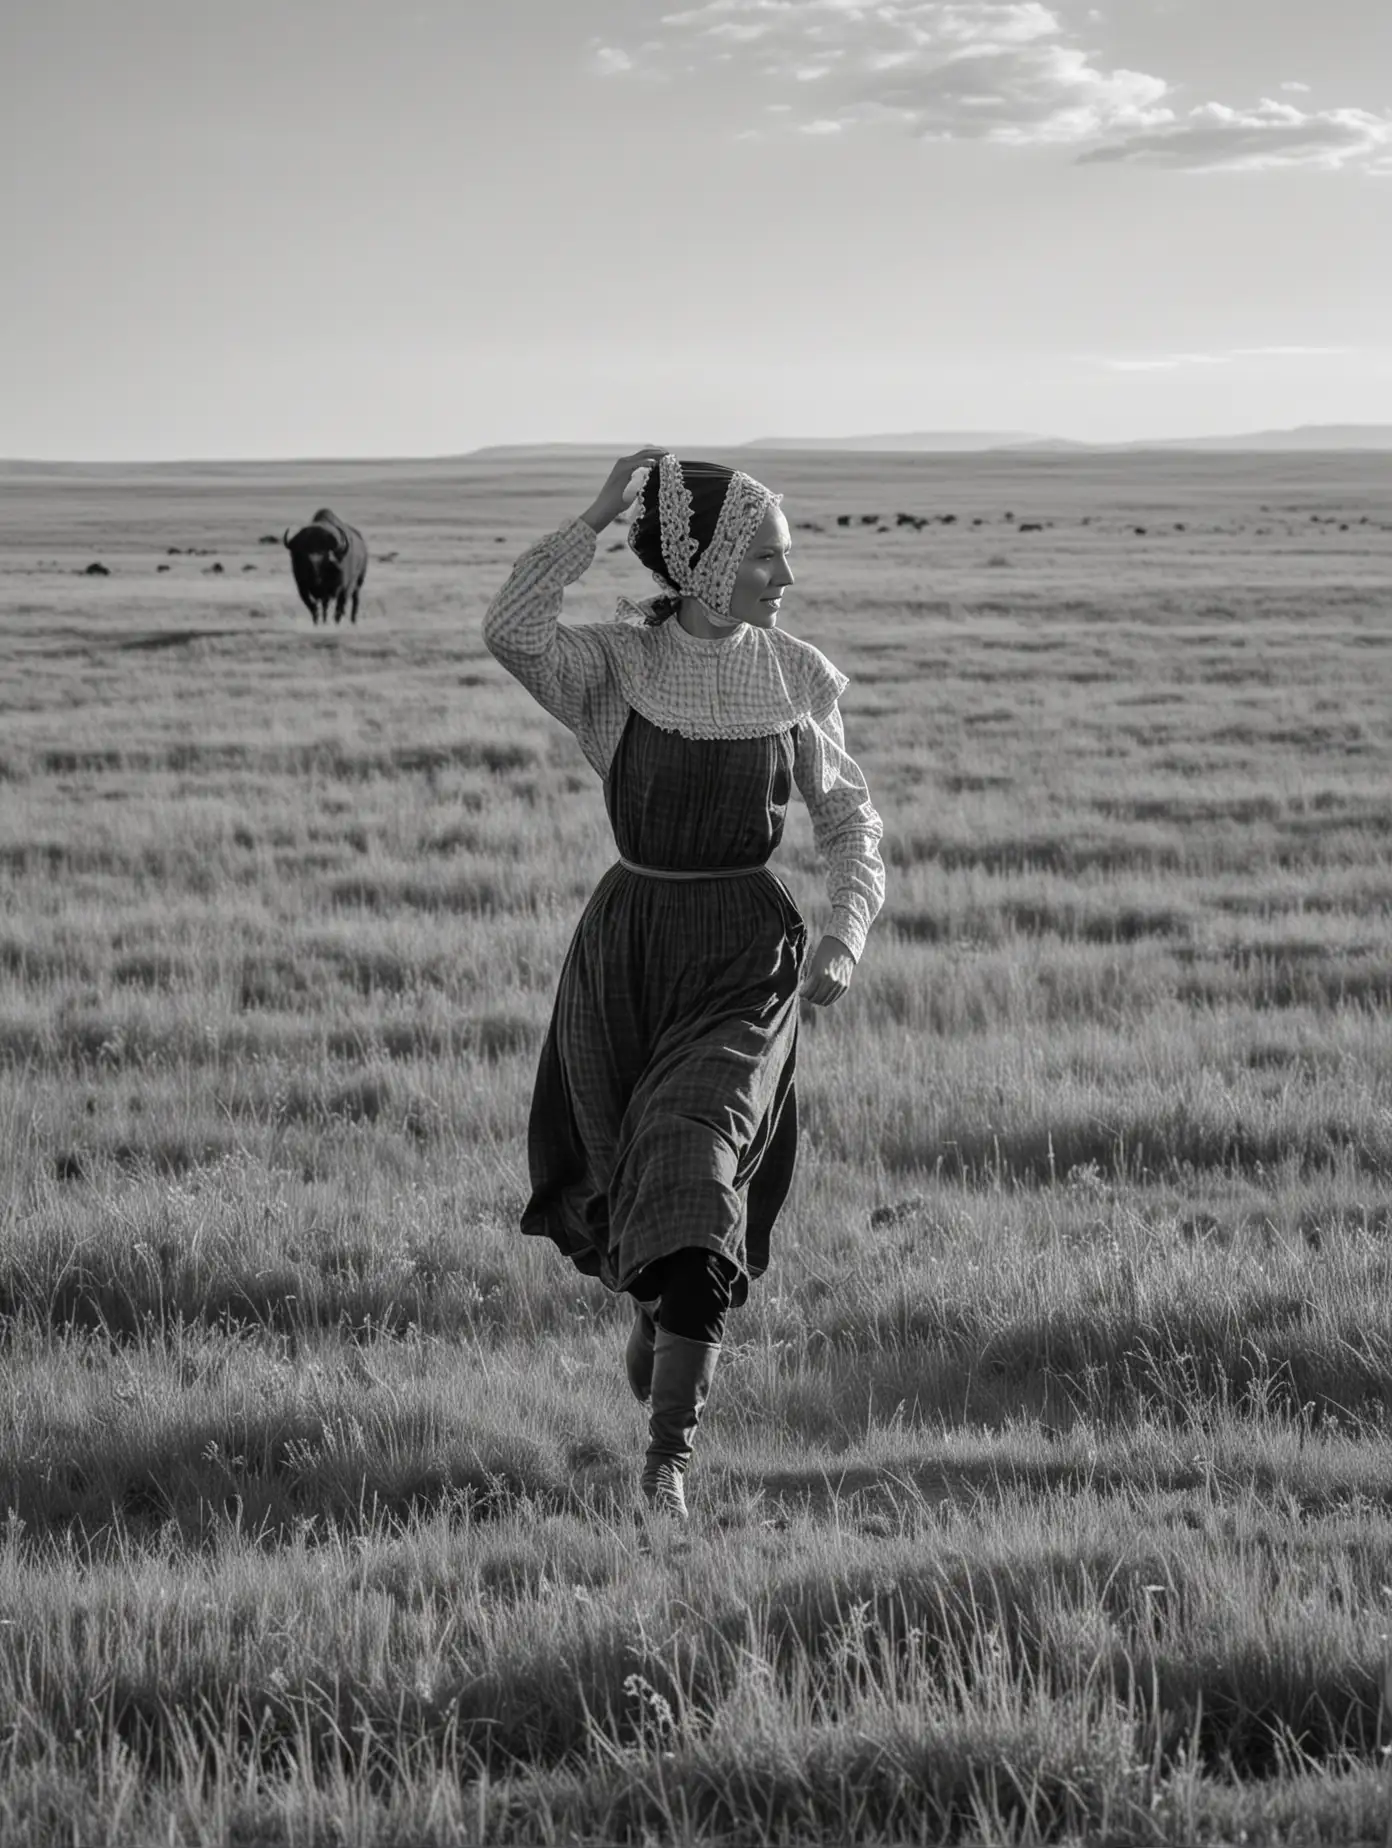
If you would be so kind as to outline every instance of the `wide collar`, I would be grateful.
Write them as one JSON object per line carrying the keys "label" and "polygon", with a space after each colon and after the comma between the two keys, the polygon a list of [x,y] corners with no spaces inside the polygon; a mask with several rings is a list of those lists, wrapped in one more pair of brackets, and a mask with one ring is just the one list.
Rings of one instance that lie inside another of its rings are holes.
{"label": "wide collar", "polygon": [[653,627],[643,623],[641,610],[624,600],[619,607],[619,621],[598,628],[607,657],[627,703],[658,727],[692,738],[729,739],[769,735],[806,721],[826,718],[849,682],[816,647],[781,630],[741,624],[728,635],[707,639],[689,635],[675,616]]}

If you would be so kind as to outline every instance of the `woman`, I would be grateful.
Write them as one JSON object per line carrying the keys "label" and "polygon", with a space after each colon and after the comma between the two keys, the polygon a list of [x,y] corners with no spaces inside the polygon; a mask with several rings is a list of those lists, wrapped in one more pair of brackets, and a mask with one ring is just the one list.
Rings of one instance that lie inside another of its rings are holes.
{"label": "woman", "polygon": [[[719,1356],[726,1314],[767,1266],[770,1232],[790,1186],[798,1141],[793,1077],[799,994],[822,1006],[844,995],[883,893],[879,820],[858,767],[845,753],[838,699],[847,681],[819,651],[777,629],[780,598],[793,581],[782,499],[745,474],[648,448],[620,458],[591,507],[525,553],[489,608],[483,632],[489,650],[575,737],[600,776],[621,859],[600,880],[569,946],[536,1082],[529,1127],[530,1198],[522,1230],[550,1237],[579,1269],[638,1302],[625,1360],[631,1388],[651,1412],[641,1490],[652,1507],[685,1517],[684,1473]],[[564,586],[583,575],[601,532],[633,501],[628,543],[665,593],[638,606],[621,599],[618,622],[569,628],[558,623]],[[804,925],[785,887],[764,865],[778,844],[793,783],[803,793],[829,874],[832,920],[809,959]]]}

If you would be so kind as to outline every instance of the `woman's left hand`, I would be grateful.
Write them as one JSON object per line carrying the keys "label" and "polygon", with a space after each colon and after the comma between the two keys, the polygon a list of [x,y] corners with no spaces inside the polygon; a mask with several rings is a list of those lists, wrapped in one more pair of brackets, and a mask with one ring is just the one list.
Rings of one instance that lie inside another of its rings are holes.
{"label": "woman's left hand", "polygon": [[855,960],[846,945],[833,935],[823,935],[808,961],[801,991],[803,998],[816,1005],[828,1005],[840,999],[849,988],[855,969]]}

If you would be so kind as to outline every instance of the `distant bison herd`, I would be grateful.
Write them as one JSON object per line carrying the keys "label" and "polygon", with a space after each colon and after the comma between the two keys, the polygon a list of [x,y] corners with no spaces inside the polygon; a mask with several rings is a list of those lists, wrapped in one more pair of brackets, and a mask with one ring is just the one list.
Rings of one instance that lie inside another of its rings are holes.
{"label": "distant bison herd", "polygon": [[[368,563],[368,549],[361,531],[324,507],[299,529],[286,528],[282,536],[262,534],[259,544],[284,546],[288,550],[296,589],[315,626],[328,622],[331,606],[336,625],[346,614],[355,625]],[[948,527],[960,522],[956,513],[925,515],[899,511],[891,515],[878,512],[841,512],[834,516],[838,529],[869,528],[882,535],[896,529],[920,532],[933,523]],[[997,516],[1019,534],[1040,534],[1056,524],[1052,521],[1018,520],[1012,511]],[[1349,532],[1352,520],[1312,512],[1310,522]],[[78,570],[89,578],[111,576],[107,565],[95,561]],[[169,554],[208,556],[208,548],[168,546]],[[795,521],[796,530],[819,534],[828,530],[814,520]],[[1129,528],[1137,537],[1147,537],[1151,529],[1137,524]],[[223,574],[223,564],[216,562],[204,568],[208,574]],[[978,515],[969,521],[974,529],[989,524],[988,519]],[[399,554],[387,551],[378,555],[382,563],[392,563]],[[1174,522],[1173,531],[1183,534],[1188,530],[1185,522]],[[1002,554],[987,560],[991,565],[1009,562]],[[1082,527],[1092,526],[1092,516],[1081,517]],[[1366,514],[1356,523],[1366,526],[1372,523]],[[1259,525],[1257,533],[1264,536],[1270,529]],[[255,571],[255,565],[243,564],[242,571]],[[159,564],[157,571],[168,572],[168,564]],[[622,541],[608,549],[624,550]],[[505,536],[497,535],[497,543],[505,543]]]}
{"label": "distant bison herd", "polygon": [[286,528],[282,541],[289,551],[296,588],[315,625],[328,621],[329,607],[333,606],[335,623],[340,623],[347,608],[350,622],[355,623],[368,561],[367,545],[360,531],[332,513],[327,507],[316,511],[311,522],[296,531]]}
{"label": "distant bison herd", "polygon": [[[944,526],[951,526],[958,523],[958,514],[947,513],[934,516],[898,511],[893,515],[893,527],[921,531],[934,522]],[[882,533],[891,529],[890,515],[876,513],[841,513],[835,516],[837,527],[847,528],[857,525],[874,528]],[[824,530],[814,522],[801,522],[800,530],[819,532]],[[986,522],[981,518],[976,518],[970,523],[977,528]],[[1006,522],[1013,522],[1015,515],[1007,511],[1003,517]]]}

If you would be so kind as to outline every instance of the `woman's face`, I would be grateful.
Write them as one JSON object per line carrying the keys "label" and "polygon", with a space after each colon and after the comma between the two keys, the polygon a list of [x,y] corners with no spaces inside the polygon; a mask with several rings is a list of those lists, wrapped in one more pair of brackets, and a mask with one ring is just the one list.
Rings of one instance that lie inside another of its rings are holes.
{"label": "woman's face", "polygon": [[731,623],[745,622],[760,628],[776,627],[782,592],[795,581],[788,562],[791,541],[788,523],[779,507],[770,506],[760,527],[751,541],[736,575],[731,595],[729,618]]}

